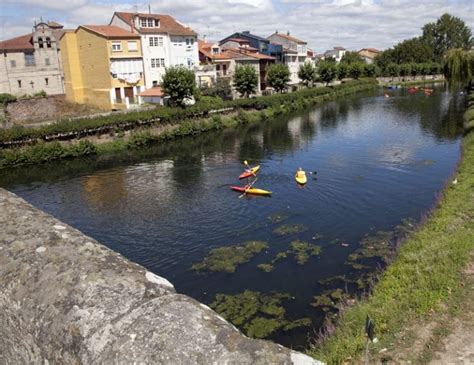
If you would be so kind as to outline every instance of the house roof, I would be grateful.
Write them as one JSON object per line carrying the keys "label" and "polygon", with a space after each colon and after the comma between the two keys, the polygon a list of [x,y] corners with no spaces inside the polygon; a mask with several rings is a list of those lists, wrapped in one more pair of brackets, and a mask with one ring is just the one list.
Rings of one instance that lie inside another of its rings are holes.
{"label": "house roof", "polygon": [[153,87],[137,94],[138,96],[153,97],[162,97],[165,95],[161,87]]}
{"label": "house roof", "polygon": [[61,24],[54,21],[48,21],[47,24],[50,28],[62,28],[65,27]]}
{"label": "house roof", "polygon": [[307,42],[301,40],[295,37],[288,35],[290,34],[285,34],[274,32],[270,37],[275,35],[288,40],[301,44],[307,44]]}
{"label": "house roof", "polygon": [[362,49],[357,52],[359,52],[366,51],[374,53],[380,53],[381,51],[377,49],[373,48],[362,48]]}
{"label": "house roof", "polygon": [[10,39],[0,42],[0,50],[4,51],[17,50],[34,50],[34,47],[32,41],[32,34],[27,34],[22,36],[21,36]]}
{"label": "house roof", "polygon": [[286,48],[283,48],[283,53],[296,54],[297,54],[297,51]]}
{"label": "house roof", "polygon": [[108,38],[140,38],[140,36],[116,26],[104,25],[82,25],[77,28],[83,28],[105,37]]}
{"label": "house roof", "polygon": [[230,38],[228,39],[224,39],[226,40],[219,42],[222,43],[228,42],[231,41],[229,42],[245,43],[249,43],[249,41],[245,39],[241,38]]}
{"label": "house roof", "polygon": [[345,50],[347,50],[343,47],[338,46],[333,48],[335,49],[333,50],[342,50],[340,51]]}
{"label": "house roof", "polygon": [[[193,36],[197,36],[197,33],[190,28],[185,26],[169,15],[159,14],[136,13],[116,12],[113,14],[116,15],[132,27],[141,33],[167,33],[171,35]],[[138,29],[133,25],[133,20],[136,16],[156,19],[160,21],[160,25],[159,28],[142,28]]]}

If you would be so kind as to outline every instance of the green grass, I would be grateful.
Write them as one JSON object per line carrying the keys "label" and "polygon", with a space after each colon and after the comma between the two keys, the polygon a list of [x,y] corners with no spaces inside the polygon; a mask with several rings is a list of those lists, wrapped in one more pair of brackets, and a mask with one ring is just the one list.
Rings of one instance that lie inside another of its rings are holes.
{"label": "green grass", "polygon": [[[391,341],[398,331],[409,326],[414,321],[427,316],[434,311],[441,310],[441,305],[449,301],[451,293],[458,293],[461,285],[461,276],[474,248],[474,132],[465,135],[463,142],[462,159],[456,176],[457,184],[450,183],[446,188],[438,206],[424,225],[402,245],[395,260],[386,270],[375,287],[370,297],[359,302],[345,311],[338,320],[335,332],[318,345],[314,345],[308,352],[312,356],[329,364],[339,364],[350,358],[354,360],[360,357],[365,348],[364,324],[367,315],[374,319],[376,327],[376,335],[380,341],[373,347],[375,352],[384,347],[389,346]],[[473,105],[465,115],[466,124],[473,123]]]}

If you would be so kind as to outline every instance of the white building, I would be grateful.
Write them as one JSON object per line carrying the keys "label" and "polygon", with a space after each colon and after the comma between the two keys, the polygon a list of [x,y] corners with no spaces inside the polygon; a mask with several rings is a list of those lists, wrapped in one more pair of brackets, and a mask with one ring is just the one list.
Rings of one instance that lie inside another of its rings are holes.
{"label": "white building", "polygon": [[183,66],[187,68],[192,69],[199,65],[199,59],[197,39],[197,34],[191,29],[180,23],[169,15],[155,14],[115,12],[109,25],[114,25],[140,35],[141,39],[145,79],[145,85],[147,89],[160,85],[167,66]]}
{"label": "white building", "polygon": [[345,48],[341,47],[335,47],[331,50],[327,50],[324,54],[324,59],[333,58],[335,59],[338,64],[347,51]]}
{"label": "white building", "polygon": [[291,36],[289,32],[286,34],[282,34],[277,32],[266,38],[272,43],[282,45],[283,49],[283,63],[289,66],[290,74],[290,84],[297,84],[301,81],[298,77],[298,73],[300,66],[304,64],[307,60],[308,55],[307,42],[301,40]]}

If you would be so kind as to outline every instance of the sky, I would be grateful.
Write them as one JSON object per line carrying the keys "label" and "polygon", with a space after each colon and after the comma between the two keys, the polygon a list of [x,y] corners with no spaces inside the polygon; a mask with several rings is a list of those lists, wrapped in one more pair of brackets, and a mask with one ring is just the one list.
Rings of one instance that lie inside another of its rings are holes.
{"label": "sky", "polygon": [[474,0],[285,0],[150,0],[146,2],[134,0],[0,0],[0,41],[31,32],[34,21],[47,20],[59,22],[67,28],[75,28],[79,25],[108,24],[114,11],[148,12],[148,4],[154,13],[171,15],[197,32],[201,38],[206,36],[209,41],[219,40],[237,31],[248,30],[258,35],[266,37],[278,30],[292,35],[308,42],[309,47],[319,53],[336,46],[341,46],[352,51],[370,47],[380,49],[386,49],[405,39],[420,35],[422,26],[429,22],[433,22],[443,14],[448,13],[460,17],[472,29],[474,25]]}

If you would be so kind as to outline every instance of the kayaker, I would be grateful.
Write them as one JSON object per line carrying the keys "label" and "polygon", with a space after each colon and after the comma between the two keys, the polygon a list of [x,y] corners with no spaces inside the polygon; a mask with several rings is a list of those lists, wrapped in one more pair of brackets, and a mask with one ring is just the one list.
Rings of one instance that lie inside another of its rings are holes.
{"label": "kayaker", "polygon": [[296,173],[296,177],[298,178],[302,178],[306,176],[306,174],[304,170],[300,167],[299,167]]}

